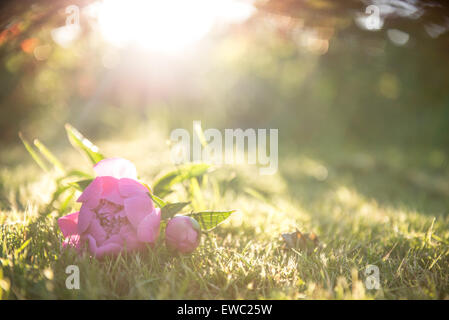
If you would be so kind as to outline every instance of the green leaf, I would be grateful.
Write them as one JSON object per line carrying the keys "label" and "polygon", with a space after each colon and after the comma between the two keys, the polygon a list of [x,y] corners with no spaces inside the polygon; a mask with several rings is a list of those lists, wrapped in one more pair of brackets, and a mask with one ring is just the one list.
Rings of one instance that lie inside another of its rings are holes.
{"label": "green leaf", "polygon": [[94,180],[92,179],[83,179],[85,180],[81,180],[74,182],[69,183],[70,186],[74,187],[79,190],[82,191]]}
{"label": "green leaf", "polygon": [[160,198],[153,194],[149,193],[148,194],[152,199],[155,204],[160,208],[161,208],[161,209],[167,205],[167,203]]}
{"label": "green leaf", "polygon": [[155,195],[150,193],[148,193],[148,194],[156,205],[157,207],[161,208],[161,218],[162,220],[166,220],[172,217],[177,213],[183,209],[186,205],[190,204],[190,202],[189,202],[168,203],[163,200]]}
{"label": "green leaf", "polygon": [[62,164],[44,144],[37,139],[34,140],[34,145],[38,148],[41,153],[47,160],[49,162],[55,167],[55,169],[62,173],[65,171]]}
{"label": "green leaf", "polygon": [[196,164],[190,164],[179,167],[179,168],[169,172],[157,180],[153,185],[154,193],[162,197],[172,192],[171,187],[176,184],[192,178],[200,176],[206,173],[212,165],[202,163]]}
{"label": "green leaf", "polygon": [[142,181],[138,181],[145,186],[149,191],[150,195],[152,192],[152,190],[150,186],[144,182]]}
{"label": "green leaf", "polygon": [[164,206],[163,207],[161,210],[161,219],[164,220],[168,219],[172,217],[177,213],[181,211],[184,207],[190,203],[191,202],[180,202],[176,203],[169,203]]}
{"label": "green leaf", "polygon": [[95,164],[101,160],[105,158],[98,150],[98,147],[96,146],[90,141],[86,138],[77,130],[69,124],[67,123],[65,126],[70,143],[76,148],[86,155],[93,164]]}
{"label": "green leaf", "polygon": [[21,132],[19,132],[19,136],[26,149],[34,160],[39,166],[40,168],[46,172],[50,171],[48,169],[48,168],[45,163],[32,147],[28,142],[23,136]]}
{"label": "green leaf", "polygon": [[80,178],[89,179],[93,178],[92,174],[87,173],[79,170],[71,170],[64,176],[57,179],[58,182],[71,178]]}
{"label": "green leaf", "polygon": [[68,196],[63,200],[59,208],[59,212],[62,213],[66,212],[70,203],[75,196],[75,190],[72,189]]}
{"label": "green leaf", "polygon": [[73,186],[70,185],[67,185],[63,186],[58,186],[57,189],[52,195],[51,201],[50,201],[48,206],[51,207],[56,200],[67,190]]}
{"label": "green leaf", "polygon": [[202,230],[205,231],[209,231],[215,228],[216,227],[230,216],[236,210],[232,210],[230,211],[208,211],[193,213],[188,214],[187,216],[189,216],[197,220],[200,225]]}

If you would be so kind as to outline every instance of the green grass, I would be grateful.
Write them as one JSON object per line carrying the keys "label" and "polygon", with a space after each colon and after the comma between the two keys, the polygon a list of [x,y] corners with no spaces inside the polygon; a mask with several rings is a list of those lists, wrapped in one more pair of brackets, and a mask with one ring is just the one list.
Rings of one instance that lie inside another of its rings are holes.
{"label": "green grass", "polygon": [[[260,177],[255,168],[220,168],[201,181],[202,193],[191,194],[181,186],[168,199],[181,201],[193,198],[195,209],[239,209],[237,213],[213,232],[203,236],[201,245],[192,255],[174,256],[161,243],[154,249],[98,261],[85,255],[78,256],[69,251],[61,252],[60,245],[62,238],[56,223],[57,216],[77,210],[78,206],[72,199],[66,207],[60,202],[47,206],[53,191],[55,173],[44,174],[20,151],[10,151],[9,163],[21,163],[1,168],[0,176],[0,294],[3,299],[263,299],[414,299],[418,298],[433,299],[449,298],[449,173],[446,168],[447,158],[439,153],[425,153],[420,150],[405,153],[394,149],[333,149],[322,146],[317,148],[280,154],[278,175]],[[142,178],[150,184],[160,174],[170,168],[167,148],[158,144],[148,134],[141,134],[142,139],[97,141],[104,154],[122,156],[134,161]],[[321,247],[310,253],[283,249],[280,233],[294,231],[296,227],[305,232],[314,232],[320,237]],[[376,264],[380,270],[381,290],[366,290],[364,270],[368,264]],[[80,267],[81,290],[68,290],[65,285],[67,265],[76,265]],[[79,166],[79,155],[68,149],[59,150],[63,161],[74,167]]]}

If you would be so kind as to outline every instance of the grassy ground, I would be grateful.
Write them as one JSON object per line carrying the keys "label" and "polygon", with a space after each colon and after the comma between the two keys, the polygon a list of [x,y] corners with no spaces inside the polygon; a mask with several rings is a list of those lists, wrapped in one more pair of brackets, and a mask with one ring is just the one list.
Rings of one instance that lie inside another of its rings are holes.
{"label": "grassy ground", "polygon": [[[308,150],[284,152],[280,157],[280,169],[277,175],[266,177],[258,176],[254,168],[220,168],[201,181],[203,193],[194,195],[194,205],[198,208],[240,210],[232,218],[202,240],[202,244],[194,254],[186,256],[172,256],[162,244],[153,250],[99,261],[59,250],[62,237],[56,224],[57,216],[77,210],[77,203],[55,203],[56,208],[63,208],[62,212],[47,205],[54,188],[53,179],[56,173],[42,174],[34,163],[22,160],[28,156],[18,151],[10,151],[6,161],[24,163],[2,168],[0,174],[0,262],[0,296],[9,299],[37,298],[128,299],[318,299],[369,298],[383,299],[424,298],[449,298],[449,176],[446,157],[438,152],[424,153],[419,150],[408,153],[386,148],[365,150],[333,149],[322,146]],[[150,184],[159,173],[168,169],[168,150],[141,132],[143,139],[96,141],[106,155],[121,155],[135,162],[142,178]],[[280,233],[294,231],[296,227],[305,232],[316,232],[322,246],[311,252],[283,249]],[[381,290],[365,289],[365,267],[369,264],[378,265],[380,272]],[[65,285],[67,275],[64,269],[70,264],[80,267],[81,290],[68,290]],[[59,150],[65,163],[76,167],[81,157],[68,148]],[[186,200],[190,195],[180,187],[171,199]]]}

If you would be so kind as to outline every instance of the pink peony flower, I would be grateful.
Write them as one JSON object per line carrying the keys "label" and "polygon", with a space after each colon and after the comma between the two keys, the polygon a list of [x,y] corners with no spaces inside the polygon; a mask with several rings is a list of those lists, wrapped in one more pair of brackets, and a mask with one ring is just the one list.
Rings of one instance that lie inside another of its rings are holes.
{"label": "pink peony flower", "polygon": [[136,170],[133,164],[127,160],[118,158],[100,160],[94,167],[97,176],[88,186],[77,200],[82,203],[81,210],[58,219],[58,224],[65,238],[63,247],[71,246],[79,251],[87,242],[90,253],[98,258],[111,254],[116,254],[124,249],[131,250],[137,250],[143,248],[146,243],[152,245],[158,237],[161,217],[160,209],[154,207],[153,203],[148,194],[147,188],[136,180]]}
{"label": "pink peony flower", "polygon": [[175,249],[183,253],[189,253],[194,251],[199,244],[201,231],[198,222],[194,219],[190,217],[186,216],[176,216],[167,223],[165,234],[166,243],[169,248]]}

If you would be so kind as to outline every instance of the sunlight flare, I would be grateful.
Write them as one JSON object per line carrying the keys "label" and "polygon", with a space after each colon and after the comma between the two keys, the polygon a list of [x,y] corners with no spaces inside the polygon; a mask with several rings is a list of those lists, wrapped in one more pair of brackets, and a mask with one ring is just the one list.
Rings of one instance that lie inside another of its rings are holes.
{"label": "sunlight flare", "polygon": [[129,1],[115,0],[105,0],[101,3],[98,15],[98,21],[101,34],[107,42],[120,46],[132,44],[148,50],[165,53],[176,53],[194,44],[204,37],[218,23],[226,23],[239,22],[248,18],[253,13],[254,9],[249,2],[230,0],[209,1],[205,0],[194,0],[190,1],[174,0],[157,1],[153,0],[133,0]]}

